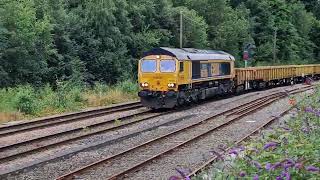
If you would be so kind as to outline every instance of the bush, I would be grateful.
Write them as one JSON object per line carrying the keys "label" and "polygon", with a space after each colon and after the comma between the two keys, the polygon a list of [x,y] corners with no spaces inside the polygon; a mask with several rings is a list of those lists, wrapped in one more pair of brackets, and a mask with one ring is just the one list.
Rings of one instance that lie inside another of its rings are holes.
{"label": "bush", "polygon": [[130,80],[126,80],[126,81],[121,82],[117,84],[116,88],[120,89],[123,92],[132,94],[137,92],[139,88],[137,84],[138,83],[133,82],[135,81]]}
{"label": "bush", "polygon": [[263,136],[258,140],[254,142],[249,142],[246,146],[234,148],[228,152],[230,153],[224,157],[223,156],[224,161],[220,163],[215,164],[208,174],[199,175],[196,179],[202,179],[209,176],[209,173],[212,179],[246,179],[250,178],[259,179],[320,179],[320,149],[319,151],[320,143],[319,135],[320,133],[320,89],[318,88],[312,96],[306,96],[299,104],[294,115],[282,125],[271,132],[263,133]]}
{"label": "bush", "polygon": [[[48,85],[38,89],[36,89],[30,86],[21,86],[14,88],[0,89],[0,115],[1,121],[17,120],[16,119],[21,117],[20,112],[24,114],[27,118],[31,117],[42,116],[65,112],[78,110],[82,108],[101,106],[128,101],[136,99],[138,87],[133,81],[126,80],[128,81],[121,82],[112,87],[105,84],[98,83],[91,89],[78,86],[68,82],[59,82],[56,90],[54,90]],[[7,118],[12,116],[14,118]]]}

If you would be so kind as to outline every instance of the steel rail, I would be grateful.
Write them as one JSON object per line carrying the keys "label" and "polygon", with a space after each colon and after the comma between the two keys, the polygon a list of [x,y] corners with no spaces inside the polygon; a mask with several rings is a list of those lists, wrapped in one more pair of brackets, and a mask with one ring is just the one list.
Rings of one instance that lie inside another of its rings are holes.
{"label": "steel rail", "polygon": [[[121,172],[110,177],[107,178],[110,180],[115,180],[120,178],[124,176],[129,173],[134,172],[136,169],[141,167],[157,159],[166,154],[170,153],[175,150],[199,139],[215,131],[228,125],[233,122],[238,120],[247,115],[254,112],[254,111],[259,110],[259,109],[268,105],[277,100],[276,98],[273,102],[270,98],[270,101],[267,101],[267,102],[260,105],[256,106],[251,110],[236,117],[220,125],[205,132],[179,144],[163,152],[157,154],[152,157],[147,159],[142,162],[138,163],[127,169]],[[208,118],[211,119],[215,119],[213,118]]]}
{"label": "steel rail", "polygon": [[[93,163],[75,170],[76,171],[73,171],[68,174],[58,177],[58,179],[66,179],[71,178],[76,174],[80,173],[90,168],[106,162],[110,160],[132,151],[138,148],[149,144],[156,141],[177,133],[189,128],[194,127],[205,121],[207,121],[220,116],[235,109],[240,107],[236,107],[236,108],[225,111],[216,115],[210,117],[204,120],[173,132],[169,133],[165,135],[151,140],[140,145],[134,147],[130,149],[112,156]],[[270,97],[269,95],[269,101],[265,101],[261,104],[252,108],[250,111],[239,115],[226,123],[224,125],[214,128],[217,129],[226,125],[232,121],[234,121],[245,116],[249,113],[251,113],[263,107],[268,105],[282,97],[286,97],[286,94],[283,93],[279,94],[279,97]],[[160,156],[164,153],[170,152],[174,149],[179,147],[186,143],[187,142],[184,143],[179,145],[175,147],[174,148],[150,158],[144,162],[136,165],[135,166],[120,173],[116,175],[111,177],[111,179],[118,177],[144,164],[145,163],[150,161]],[[246,103],[240,106],[241,107],[249,104],[251,103]],[[197,137],[196,138],[196,139],[203,136],[202,134],[201,136]],[[209,133],[209,132],[205,133],[205,134]],[[261,98],[262,99],[266,97]],[[253,102],[255,101],[250,101]],[[211,132],[212,130],[209,131]]]}
{"label": "steel rail", "polygon": [[[32,152],[47,148],[52,147],[55,145],[61,145],[65,143],[81,139],[87,137],[104,133],[109,131],[118,129],[146,120],[157,117],[163,115],[161,114],[156,114],[156,115],[131,122],[122,124],[118,126],[108,127],[98,131],[92,132],[87,133],[83,135],[74,137],[69,139],[60,141],[56,143],[50,143],[49,145],[45,145],[34,148],[31,149],[24,152],[20,153],[13,154],[5,157],[0,157],[0,161],[7,161],[18,156],[24,155],[27,153],[32,153]],[[35,143],[35,142],[57,137],[64,136],[69,134],[76,133],[83,131],[84,127],[78,127],[80,128],[76,128],[61,132],[44,136],[35,138],[20,142],[0,147],[0,152],[5,151],[9,149],[13,149],[18,147],[27,145],[30,143]],[[116,122],[117,121],[122,121],[130,119],[135,117],[137,116],[141,116],[150,113],[150,111],[146,111],[138,113],[116,119],[95,123],[87,126],[84,128],[93,128],[98,127],[103,125],[112,124]]]}
{"label": "steel rail", "polygon": [[[235,145],[238,145],[249,138],[251,136],[257,133],[262,129],[266,127],[276,120],[280,119],[278,118],[285,115],[290,112],[293,108],[295,106],[291,107],[287,110],[283,112],[276,117],[274,117],[270,119],[265,123],[257,128],[253,131],[248,134],[236,142],[235,141],[234,146],[229,147],[223,151],[229,152],[227,151],[231,150]],[[198,172],[202,171],[219,158],[216,156],[215,156],[213,157],[207,161],[202,165],[193,170],[193,171],[186,176],[190,177],[195,176]]]}
{"label": "steel rail", "polygon": [[12,125],[4,126],[0,126],[0,137],[7,136],[17,133],[20,133],[33,130],[45,128],[51,126],[79,121],[85,119],[92,118],[109,114],[128,110],[137,109],[143,107],[140,102],[132,102],[134,103],[123,104],[121,105],[102,108],[74,113],[46,118],[41,120],[29,121]]}
{"label": "steel rail", "polygon": [[[50,148],[56,146],[54,143],[51,145],[49,145],[45,147],[39,146],[39,150],[38,148],[33,150],[32,148],[29,152],[28,150],[25,152],[19,152],[22,154],[16,153],[3,158],[1,162],[4,162],[9,161],[23,155],[28,155],[34,152],[38,152],[42,150],[48,150],[45,148]],[[10,172],[7,172],[1,175],[3,176],[6,174],[14,173],[18,173],[18,171],[25,170],[32,167],[36,166],[37,164],[46,163],[47,163],[54,160],[55,159],[61,158],[65,156],[69,156],[74,153],[79,152],[81,152],[78,150],[72,153],[68,153],[67,155],[65,155],[52,159],[48,160],[25,167],[21,169]],[[191,108],[194,106],[186,106],[188,107],[179,108],[172,111],[167,112],[169,113],[184,110],[186,110]],[[237,101],[244,98],[243,96],[242,98],[228,102],[231,103]],[[205,104],[209,102],[207,102],[202,102],[199,104]],[[62,145],[64,144],[62,141],[62,144],[58,143],[57,145]],[[259,93],[255,93],[253,94],[258,95],[261,93],[257,92]],[[79,137],[80,140],[82,138],[88,137],[86,136],[84,137]],[[78,139],[78,138],[74,139],[72,139],[69,141],[76,140]],[[116,129],[112,129],[115,130],[121,127],[117,127]],[[129,123],[132,125],[136,122],[131,123],[133,124]],[[216,99],[218,100],[222,99],[220,98]],[[91,147],[89,147],[84,148],[87,149]],[[122,137],[118,139],[123,139]],[[162,115],[166,114],[168,113],[165,113]],[[97,134],[101,134],[99,133],[97,132]],[[104,131],[107,132],[108,130]],[[274,92],[276,91],[271,91]],[[224,103],[227,104],[229,103]],[[105,132],[100,132],[103,133]],[[90,134],[93,135],[95,134]],[[134,134],[136,134],[135,132]],[[91,135],[87,135],[89,136]],[[94,146],[96,146],[95,144]]]}
{"label": "steel rail", "polygon": [[[294,106],[292,106],[278,115],[271,118],[265,123],[261,125],[257,128],[243,137],[241,139],[234,143],[234,145],[229,147],[226,150],[225,148],[225,152],[227,152],[232,149],[235,145],[239,145],[241,143],[246,140],[253,135],[257,133],[262,129],[268,126],[272,123],[290,112],[296,105]],[[219,157],[215,156],[211,158],[210,159],[200,166],[196,168],[190,173],[186,176],[190,177],[194,176],[199,172],[203,170],[218,159],[218,158]],[[305,90],[301,90],[293,93],[294,94],[309,90],[313,88],[306,88]]]}

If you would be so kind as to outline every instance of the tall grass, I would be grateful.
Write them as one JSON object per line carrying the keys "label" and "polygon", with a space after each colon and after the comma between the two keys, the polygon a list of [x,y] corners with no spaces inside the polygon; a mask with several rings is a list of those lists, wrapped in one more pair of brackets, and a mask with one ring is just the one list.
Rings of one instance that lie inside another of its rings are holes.
{"label": "tall grass", "polygon": [[68,82],[60,83],[55,91],[54,89],[48,85],[41,88],[35,88],[31,86],[21,86],[13,88],[0,89],[0,122],[4,122],[9,121],[27,118],[32,118],[66,112],[75,111],[85,108],[91,107],[102,106],[129,101],[136,100],[138,88],[137,84],[130,80],[128,80],[112,86],[100,83],[98,83],[92,88],[70,85]]}

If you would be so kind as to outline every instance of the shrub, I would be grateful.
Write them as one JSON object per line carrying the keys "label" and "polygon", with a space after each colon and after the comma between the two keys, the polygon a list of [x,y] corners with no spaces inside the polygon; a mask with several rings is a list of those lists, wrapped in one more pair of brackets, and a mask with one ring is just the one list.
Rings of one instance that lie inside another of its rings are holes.
{"label": "shrub", "polygon": [[21,86],[13,88],[4,89],[0,89],[0,109],[1,121],[6,121],[3,119],[12,120],[21,119],[21,115],[20,112],[24,114],[27,118],[38,116],[42,116],[65,112],[78,110],[85,107],[90,107],[101,106],[128,101],[135,99],[137,91],[137,85],[130,80],[119,83],[113,87],[102,83],[98,83],[91,89],[83,87],[67,82],[59,82],[56,90],[54,90],[48,85],[38,89],[36,89],[30,86]]}
{"label": "shrub", "polygon": [[319,151],[320,143],[319,137],[320,131],[320,90],[318,87],[313,95],[304,97],[302,101],[298,103],[298,107],[293,115],[291,115],[290,120],[286,120],[284,124],[270,132],[265,132],[261,138],[253,142],[249,142],[245,147],[239,148],[233,148],[228,155],[224,156],[222,162],[215,164],[209,172],[194,178],[197,179],[203,179],[209,175],[214,179],[223,179],[228,177],[230,179],[244,179],[248,178],[261,179],[319,179],[320,175],[320,149]]}
{"label": "shrub", "polygon": [[117,84],[116,88],[120,89],[123,92],[133,94],[133,93],[137,93],[138,89],[138,87],[137,83],[136,83],[132,80],[128,80],[121,82]]}
{"label": "shrub", "polygon": [[23,87],[22,86],[17,89],[17,97],[15,106],[19,111],[28,115],[35,115],[37,112],[37,105],[35,91],[31,86],[27,86]]}

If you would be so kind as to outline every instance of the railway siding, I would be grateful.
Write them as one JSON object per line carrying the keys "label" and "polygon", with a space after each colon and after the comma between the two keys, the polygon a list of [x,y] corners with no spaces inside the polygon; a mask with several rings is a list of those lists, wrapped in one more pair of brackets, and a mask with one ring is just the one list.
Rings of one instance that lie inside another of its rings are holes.
{"label": "railway siding", "polygon": [[[173,131],[177,129],[191,124],[213,114],[217,114],[233,107],[237,107],[241,104],[263,97],[267,94],[274,94],[280,91],[284,96],[286,87],[272,89],[262,93],[258,92],[251,93],[222,100],[215,102],[209,102],[180,112],[168,113],[167,115],[154,118],[148,124],[143,121],[138,123],[129,128],[124,128],[120,131],[114,131],[108,140],[107,134],[97,136],[97,138],[88,137],[87,140],[82,140],[82,145],[77,145],[73,148],[67,147],[69,146],[64,144],[65,148],[58,148],[54,151],[48,151],[23,158],[16,162],[17,167],[16,170],[25,170],[23,171],[17,171],[18,174],[14,174],[2,176],[11,179],[32,177],[43,178],[55,178],[70,170],[79,168],[85,164],[89,164],[103,158],[123,151],[124,150],[152,139]],[[250,109],[251,108],[240,108],[237,112],[229,113],[229,118],[233,118]],[[15,165],[11,161],[6,165],[7,167],[6,172],[13,172]],[[183,134],[181,138],[173,141],[174,144],[171,144],[165,147],[175,146],[173,145],[182,141],[184,136]],[[211,127],[204,124],[202,130],[202,132]],[[257,101],[252,107],[264,102],[262,98],[261,101]],[[51,158],[47,159],[40,158],[44,156],[44,155]],[[218,119],[212,125],[217,125],[219,121]],[[161,146],[157,148],[155,146],[154,150],[160,150]],[[44,170],[49,173],[43,174]],[[192,131],[185,134],[192,134]],[[3,168],[4,164],[0,164]],[[167,141],[162,144],[168,143]],[[134,157],[141,157],[139,156],[133,156]],[[95,171],[99,169],[95,169],[93,175]]]}

